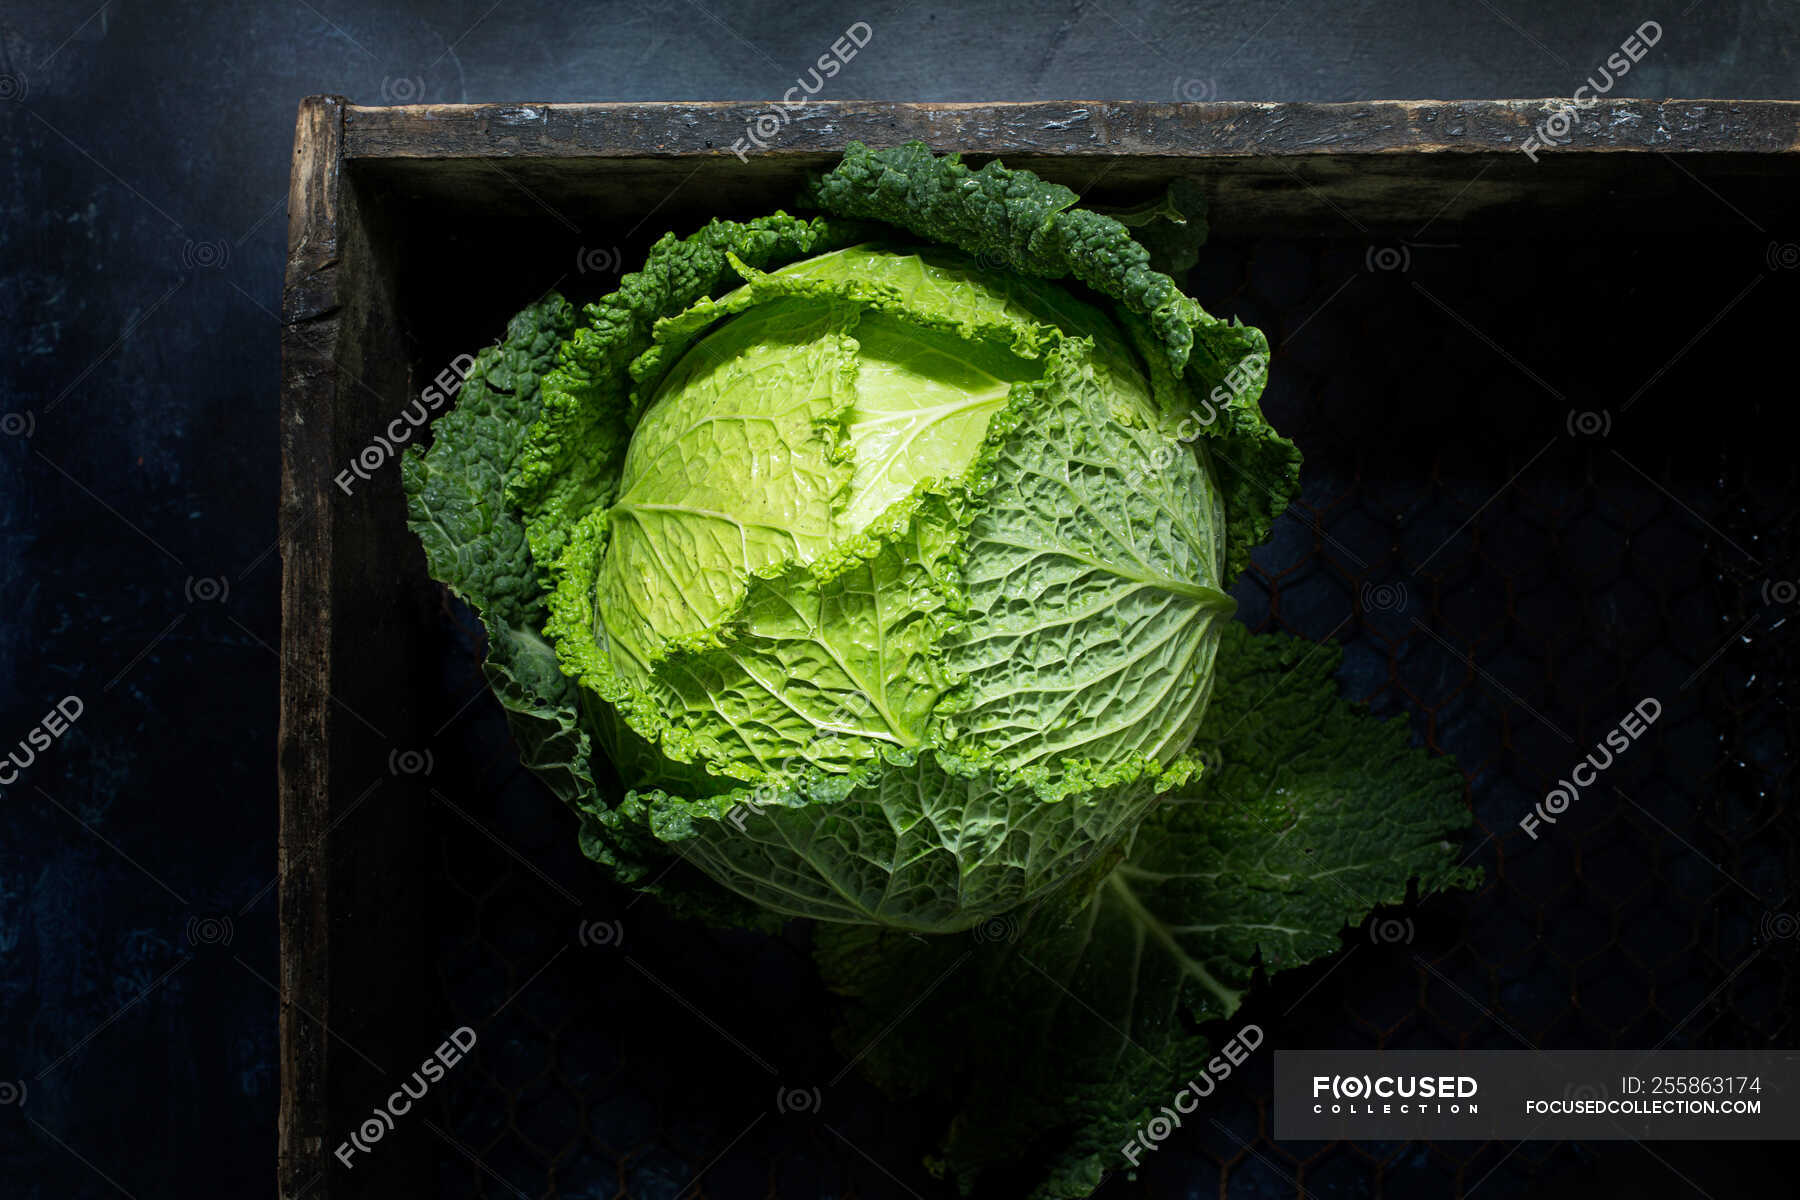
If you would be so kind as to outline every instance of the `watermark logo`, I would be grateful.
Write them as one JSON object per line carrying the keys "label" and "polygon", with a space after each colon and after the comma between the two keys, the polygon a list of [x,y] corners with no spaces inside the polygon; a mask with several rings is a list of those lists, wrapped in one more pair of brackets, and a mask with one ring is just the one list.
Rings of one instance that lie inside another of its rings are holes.
{"label": "watermark logo", "polygon": [[188,577],[184,585],[184,595],[189,603],[223,603],[229,598],[229,580],[224,575],[216,577]]}
{"label": "watermark logo", "polygon": [[185,932],[190,945],[197,947],[204,945],[230,946],[234,936],[234,927],[232,919],[229,915],[195,916],[189,918]]}
{"label": "watermark logo", "polygon": [[578,943],[585,948],[612,948],[622,944],[624,931],[622,923],[617,921],[609,922],[596,920],[581,923],[578,928]]}
{"label": "watermark logo", "polygon": [[25,76],[11,73],[0,73],[0,102],[13,101],[22,102],[27,99],[29,93],[28,82]]}
{"label": "watermark logo", "polygon": [[18,781],[22,773],[34,764],[38,755],[49,750],[55,742],[64,736],[85,711],[84,703],[79,697],[72,695],[62,699],[8,751],[5,758],[0,760],[0,786],[11,786]]}
{"label": "watermark logo", "polygon": [[1612,429],[1612,415],[1610,410],[1570,410],[1566,419],[1566,428],[1569,436],[1577,438],[1593,438],[1609,436]]}
{"label": "watermark logo", "polygon": [[763,814],[764,810],[778,797],[789,779],[780,778],[760,784],[728,811],[725,819],[736,828],[739,833],[745,833],[750,820]]}
{"label": "watermark logo", "polygon": [[[1329,1111],[1333,1114],[1377,1112],[1391,1100],[1420,1101],[1451,1101],[1449,1112],[1479,1112],[1478,1104],[1461,1102],[1471,1101],[1479,1094],[1479,1082],[1474,1077],[1465,1075],[1404,1075],[1335,1074],[1312,1076],[1311,1092],[1314,1113],[1326,1111],[1325,1097],[1330,1097]],[[1419,1105],[1419,1112],[1427,1111],[1426,1105]],[[1383,1104],[1361,1103],[1377,1100]]]}
{"label": "watermark logo", "polygon": [[1415,937],[1415,927],[1412,917],[1391,917],[1371,920],[1368,927],[1369,939],[1373,945],[1411,945]]}
{"label": "watermark logo", "polygon": [[0,415],[0,435],[29,438],[35,435],[36,423],[35,412],[29,410],[21,412],[11,412]]}
{"label": "watermark logo", "polygon": [[1564,145],[1571,141],[1580,110],[1594,107],[1663,37],[1663,29],[1655,20],[1647,20],[1637,28],[1567,100],[1547,105],[1548,115],[1539,121],[1521,145],[1521,151],[1535,164],[1538,160],[1538,153],[1550,147]]}
{"label": "watermark logo", "polygon": [[424,79],[416,77],[385,77],[380,86],[380,94],[386,103],[399,105],[407,105],[421,102],[425,93]]}
{"label": "watermark logo", "polygon": [[431,774],[435,767],[434,755],[430,749],[420,750],[395,750],[390,751],[388,763],[390,774],[397,776],[418,776]]}
{"label": "watermark logo", "polygon": [[1402,243],[1396,245],[1370,246],[1365,253],[1365,269],[1372,273],[1391,273],[1411,270],[1411,246]]}
{"label": "watermark logo", "polygon": [[1217,99],[1218,91],[1215,80],[1211,78],[1178,77],[1174,82],[1173,94],[1176,101],[1187,103],[1209,102]]}
{"label": "watermark logo", "polygon": [[1768,267],[1772,270],[1787,270],[1800,268],[1800,243],[1792,242],[1779,243],[1771,241],[1767,247],[1766,260]]}
{"label": "watermark logo", "polygon": [[1632,709],[1613,730],[1609,731],[1591,753],[1573,768],[1565,779],[1559,780],[1533,809],[1520,818],[1519,826],[1532,840],[1537,840],[1539,824],[1554,824],[1579,796],[1582,789],[1591,786],[1613,763],[1615,754],[1622,754],[1655,723],[1663,711],[1660,702],[1648,696]]}
{"label": "watermark logo", "polygon": [[984,271],[1014,271],[1018,270],[1017,263],[1005,251],[991,247],[984,247],[975,253],[974,260],[978,269]]}
{"label": "watermark logo", "polygon": [[1770,579],[1763,582],[1761,592],[1764,603],[1783,605],[1793,604],[1800,596],[1800,581],[1792,580],[1778,580]]}
{"label": "watermark logo", "polygon": [[229,260],[229,244],[223,240],[207,241],[199,241],[190,239],[184,245],[180,255],[182,264],[189,269],[217,269],[225,267]]}
{"label": "watermark logo", "polygon": [[1189,752],[1200,762],[1201,778],[1206,778],[1224,768],[1224,756],[1218,743],[1196,743]]}
{"label": "watermark logo", "polygon": [[623,252],[617,247],[584,247],[578,249],[576,259],[576,269],[578,274],[616,275],[621,271],[623,263]]}
{"label": "watermark logo", "polygon": [[1008,913],[991,917],[974,927],[973,936],[978,943],[1010,943],[1016,941],[1021,931],[1021,925],[1017,918]]}
{"label": "watermark logo", "polygon": [[1770,910],[1764,914],[1759,924],[1759,930],[1762,940],[1767,943],[1800,941],[1800,914]]}
{"label": "watermark logo", "polygon": [[1190,446],[1217,421],[1220,410],[1246,395],[1257,395],[1266,383],[1269,357],[1263,353],[1250,353],[1236,363],[1220,383],[1176,424],[1165,443],[1149,453],[1147,463],[1135,466],[1126,474],[1125,483],[1128,488],[1136,489],[1146,480],[1162,473],[1175,461],[1178,453],[1177,446]]}
{"label": "watermark logo", "polygon": [[750,148],[764,150],[822,88],[825,81],[836,77],[872,39],[873,31],[868,22],[856,21],[843,33],[803,76],[797,78],[795,87],[788,88],[776,105],[747,119],[745,135],[735,140],[729,148],[744,162]]}
{"label": "watermark logo", "polygon": [[811,760],[830,756],[841,738],[845,737],[845,725],[864,720],[875,711],[873,703],[864,695],[855,692],[840,702],[815,731],[805,753],[793,755],[781,763],[770,778],[759,784],[727,812],[725,819],[743,834],[750,819],[759,816],[802,778]]}
{"label": "watermark logo", "polygon": [[1378,584],[1364,582],[1359,589],[1359,598],[1364,612],[1402,612],[1406,607],[1409,600],[1405,583],[1391,581]]}
{"label": "watermark logo", "polygon": [[396,1128],[398,1119],[406,1115],[416,1101],[423,1099],[432,1085],[442,1080],[449,1069],[462,1059],[476,1044],[477,1034],[465,1025],[452,1032],[399,1089],[387,1096],[334,1151],[335,1157],[348,1169],[354,1170],[354,1155],[369,1153],[385,1136]]}
{"label": "watermark logo", "polygon": [[810,1088],[782,1088],[777,1091],[776,1106],[778,1112],[784,1115],[790,1115],[816,1113],[820,1110],[822,1102],[822,1093],[818,1087]]}
{"label": "watermark logo", "polygon": [[1534,133],[1526,139],[1521,148],[1531,161],[1537,162],[1537,151],[1553,146],[1566,145],[1572,141],[1577,114],[1573,105],[1565,103],[1561,106],[1552,108],[1546,118],[1540,119],[1534,127]]}
{"label": "watermark logo", "polygon": [[1576,1103],[1584,1103],[1603,1102],[1610,1099],[1610,1088],[1603,1082],[1590,1082],[1570,1083],[1565,1087],[1564,1100]]}
{"label": "watermark logo", "polygon": [[1182,1118],[1196,1111],[1201,1101],[1211,1096],[1220,1084],[1229,1078],[1265,1040],[1263,1031],[1257,1025],[1247,1024],[1222,1045],[1219,1052],[1207,1062],[1201,1074],[1181,1088],[1159,1112],[1140,1127],[1121,1148],[1120,1153],[1135,1169],[1141,1154],[1155,1149],[1182,1125]]}
{"label": "watermark logo", "polygon": [[0,1107],[15,1106],[23,1106],[27,1097],[27,1087],[23,1079],[14,1081],[0,1081]]}
{"label": "watermark logo", "polygon": [[463,354],[458,356],[423,389],[418,399],[357,454],[350,465],[335,476],[333,480],[346,496],[352,495],[357,481],[366,482],[407,444],[418,430],[428,424],[431,415],[457,394],[475,367],[476,361],[472,355]]}

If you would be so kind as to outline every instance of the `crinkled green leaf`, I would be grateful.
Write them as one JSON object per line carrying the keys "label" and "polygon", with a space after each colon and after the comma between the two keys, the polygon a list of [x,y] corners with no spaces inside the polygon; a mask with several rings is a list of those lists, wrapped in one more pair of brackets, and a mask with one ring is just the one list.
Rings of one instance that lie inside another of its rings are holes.
{"label": "crinkled green leaf", "polygon": [[504,341],[480,351],[453,407],[434,420],[432,448],[410,447],[402,462],[403,481],[411,509],[410,525],[422,542],[432,574],[459,595],[511,625],[540,623],[544,606],[520,519],[505,501],[505,483],[539,409],[539,382],[554,364],[559,344],[576,323],[572,307],[560,295],[553,294],[511,318]]}
{"label": "crinkled green leaf", "polygon": [[1197,263],[1199,251],[1210,233],[1204,190],[1199,180],[1183,175],[1173,180],[1162,196],[1141,204],[1117,209],[1100,207],[1096,210],[1117,220],[1129,229],[1133,238],[1148,252],[1150,265],[1156,270],[1178,280]]}
{"label": "crinkled green leaf", "polygon": [[[594,745],[595,730],[605,729],[542,635],[546,610],[522,520],[506,499],[506,488],[540,405],[540,382],[553,365],[559,342],[574,323],[571,307],[554,293],[512,318],[504,342],[480,352],[454,407],[434,421],[431,448],[411,447],[401,463],[411,528],[422,542],[431,574],[478,611],[489,639],[482,671],[503,708],[522,762],[579,813],[601,808],[610,773]],[[666,848],[602,846],[595,838],[590,816],[582,839],[591,856],[608,860],[622,878],[659,892],[680,911],[703,918],[741,924],[761,921],[761,916],[694,868],[665,872]]]}
{"label": "crinkled green leaf", "polygon": [[524,514],[536,562],[544,566],[555,560],[577,521],[597,505],[604,505],[615,492],[632,409],[629,364],[649,347],[656,320],[677,313],[737,281],[728,254],[759,269],[850,244],[864,231],[851,223],[804,220],[779,213],[745,223],[715,220],[687,238],[666,235],[651,248],[641,269],[623,277],[617,290],[583,310],[585,319],[562,346],[556,370],[545,380],[542,405],[508,488],[508,500]]}
{"label": "crinkled green leaf", "polygon": [[627,655],[646,673],[667,639],[709,630],[743,598],[745,579],[773,565],[817,558],[833,544],[836,508],[849,481],[850,465],[836,450],[843,411],[852,403],[856,344],[849,334],[855,310],[823,302],[792,300],[764,304],[730,322],[698,346],[664,383],[666,398],[650,408],[633,433],[616,498],[603,512],[612,537],[595,598],[616,656]]}
{"label": "crinkled green leaf", "polygon": [[925,238],[959,247],[986,265],[1053,279],[1069,276],[1149,317],[1177,370],[1185,362],[1195,326],[1205,314],[1165,276],[1148,268],[1148,255],[1116,220],[1076,207],[1079,197],[1070,189],[993,161],[977,171],[962,165],[959,155],[937,156],[921,141],[879,151],[852,142],[839,165],[812,183],[809,197],[829,214],[885,221]]}
{"label": "crinkled green leaf", "polygon": [[540,635],[546,611],[521,520],[504,500],[505,484],[538,408],[540,380],[552,365],[560,341],[575,323],[570,305],[554,293],[511,319],[504,342],[480,352],[453,408],[436,419],[431,449],[410,448],[402,463],[403,483],[409,499],[411,528],[420,537],[432,575],[478,610],[490,639],[484,671],[504,707],[525,764],[542,775],[560,797],[573,804],[592,797],[594,786],[590,742],[578,719],[575,687],[559,670],[554,652]]}
{"label": "crinkled green leaf", "polygon": [[659,735],[670,755],[707,762],[723,773],[758,783],[812,768],[841,772],[876,761],[884,749],[914,749],[928,740],[933,712],[951,683],[940,647],[960,608],[956,561],[956,523],[946,496],[922,492],[916,504],[839,546],[823,561],[782,566],[752,578],[730,622],[702,637],[668,645],[657,662],[652,684],[657,723],[639,722]]}
{"label": "crinkled green leaf", "polygon": [[1072,278],[1144,319],[1152,336],[1144,354],[1186,382],[1191,392],[1165,392],[1178,407],[1167,414],[1214,450],[1228,517],[1225,575],[1234,579],[1297,491],[1298,450],[1266,424],[1258,403],[1267,376],[1268,346],[1260,330],[1215,318],[1149,263],[1149,254],[1118,219],[1075,206],[1079,197],[1067,188],[994,162],[972,171],[955,155],[937,157],[921,142],[876,151],[854,142],[838,166],[815,181],[808,194],[827,214],[883,221],[974,255],[982,263],[1052,280]]}
{"label": "crinkled green leaf", "polygon": [[1219,649],[1217,693],[1198,737],[1209,771],[1163,799],[1138,829],[1125,859],[1097,885],[1080,879],[1035,910],[992,919],[965,936],[925,938],[829,925],[816,929],[819,961],[829,983],[849,1000],[840,1040],[878,1082],[901,1094],[922,1096],[954,1115],[946,1127],[942,1161],[966,1192],[988,1177],[1006,1177],[1037,1197],[1085,1197],[1110,1172],[1128,1167],[1119,1147],[1202,1068],[1213,1041],[1205,1023],[1232,1016],[1257,973],[1289,969],[1330,953],[1374,908],[1473,882],[1475,873],[1457,867],[1457,831],[1467,824],[1462,777],[1450,761],[1411,747],[1404,721],[1379,722],[1337,696],[1334,676],[1341,651],[1278,635],[1253,635],[1232,623]]}
{"label": "crinkled green leaf", "polygon": [[837,922],[861,922],[938,933],[964,929],[1046,894],[1104,857],[1155,802],[1157,794],[1185,780],[1194,770],[1190,759],[1165,767],[1153,760],[1133,757],[1110,765],[1068,764],[1057,778],[1011,774],[988,765],[929,748],[887,753],[874,765],[852,775],[811,770],[697,801],[654,791],[634,794],[600,821],[653,834],[733,890],[770,911]]}
{"label": "crinkled green leaf", "polygon": [[1206,702],[1219,626],[1236,605],[1222,589],[1223,517],[1213,484],[1195,456],[1184,448],[1131,486],[1127,479],[1166,448],[1141,380],[1133,390],[1103,386],[1091,363],[1075,355],[1055,355],[1049,373],[1016,408],[1013,424],[978,468],[986,479],[1005,481],[986,490],[977,502],[962,557],[970,614],[950,653],[951,669],[963,680],[960,709],[947,719],[947,742],[973,742],[1012,768],[1070,757],[1110,761],[1139,753],[1165,762],[1188,747]]}

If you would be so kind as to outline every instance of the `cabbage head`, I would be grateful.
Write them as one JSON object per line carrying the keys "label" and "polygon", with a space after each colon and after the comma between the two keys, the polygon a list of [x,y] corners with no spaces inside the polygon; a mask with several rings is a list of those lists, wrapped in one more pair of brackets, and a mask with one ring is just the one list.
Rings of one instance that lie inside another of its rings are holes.
{"label": "cabbage head", "polygon": [[712,222],[688,238],[664,237],[616,291],[578,314],[556,295],[519,314],[502,345],[484,353],[456,409],[438,420],[432,449],[405,462],[413,519],[434,573],[480,609],[490,637],[487,670],[528,764],[583,816],[583,848],[626,881],[719,917],[800,916],[935,932],[967,928],[1111,865],[1152,806],[1203,769],[1191,748],[1207,704],[1232,581],[1294,490],[1298,456],[1259,413],[1266,345],[1258,331],[1214,318],[1157,271],[1122,224],[1076,206],[1073,192],[995,163],[977,171],[915,145],[875,153],[857,145],[807,192],[817,216]]}

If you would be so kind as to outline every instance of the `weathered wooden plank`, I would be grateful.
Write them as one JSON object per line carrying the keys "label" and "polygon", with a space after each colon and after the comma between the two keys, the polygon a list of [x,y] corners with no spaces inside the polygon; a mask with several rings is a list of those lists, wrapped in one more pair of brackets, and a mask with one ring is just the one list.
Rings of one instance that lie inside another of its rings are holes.
{"label": "weathered wooden plank", "polygon": [[[733,146],[759,159],[836,153],[852,140],[885,146],[918,138],[938,149],[1012,155],[1194,157],[1311,157],[1349,153],[1399,155],[1517,151],[1535,125],[1567,101],[1552,99],[1318,103],[1220,102],[1216,103],[1090,102],[955,104],[842,101],[810,103],[770,122],[773,103],[490,104],[347,108],[344,152],[348,158],[738,157]],[[1792,154],[1800,151],[1800,101],[1617,100],[1581,109],[1568,144],[1550,153],[1579,154],[1640,150],[1682,154]],[[757,135],[759,117],[768,136]]]}
{"label": "weathered wooden plank", "polygon": [[396,755],[422,747],[417,711],[431,657],[421,649],[427,591],[420,551],[406,528],[395,461],[347,492],[335,478],[404,405],[411,372],[393,297],[392,233],[342,168],[342,99],[317,96],[300,107],[290,199],[290,250],[283,301],[282,471],[280,517],[283,574],[278,772],[281,1096],[278,1131],[278,1195],[316,1200],[408,1193],[426,1168],[422,1127],[383,1145],[350,1173],[333,1158],[334,1149],[403,1076],[398,1067],[442,1038],[403,981],[419,978],[428,954],[417,882],[424,781],[393,770]]}
{"label": "weathered wooden plank", "polygon": [[330,500],[313,465],[329,450],[341,313],[337,298],[343,100],[315,96],[302,103],[297,124],[289,202],[289,254],[283,308],[280,528],[285,531],[280,549],[283,564],[278,782],[278,874],[281,1097],[278,1116],[278,1195],[286,1200],[319,1183],[328,1123],[326,1034],[301,1012],[325,1002],[328,991],[330,951],[325,858],[309,851],[329,826],[330,581],[334,546],[315,524]]}
{"label": "weathered wooden plank", "polygon": [[[1265,232],[1392,235],[1434,224],[1554,222],[1608,205],[1608,221],[1642,228],[1735,222],[1733,210],[1776,205],[1800,176],[1800,102],[1608,101],[1583,110],[1566,143],[1526,154],[1523,141],[1558,102],[1536,100],[1330,104],[815,104],[801,109],[758,150],[743,140],[772,111],[767,104],[461,105],[346,109],[345,150],[348,169],[409,201],[493,217],[522,216],[576,231],[618,223],[634,228],[653,205],[661,228],[686,228],[710,215],[750,215],[792,205],[806,173],[829,166],[850,140],[885,146],[914,138],[978,159],[995,155],[1073,188],[1092,203],[1142,199],[1182,174],[1203,180],[1220,234]],[[1704,194],[1707,187],[1730,195],[1731,205]],[[1672,203],[1683,211],[1680,221],[1658,210]]]}

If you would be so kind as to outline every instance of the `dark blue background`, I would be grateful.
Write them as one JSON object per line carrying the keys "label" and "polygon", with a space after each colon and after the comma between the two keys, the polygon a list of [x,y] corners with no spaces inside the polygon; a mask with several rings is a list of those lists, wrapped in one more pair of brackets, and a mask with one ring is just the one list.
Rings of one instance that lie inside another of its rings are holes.
{"label": "dark blue background", "polygon": [[0,1189],[10,1196],[270,1194],[277,1090],[274,765],[278,568],[276,555],[278,312],[293,113],[302,95],[335,91],[360,102],[763,98],[777,92],[852,20],[869,22],[873,42],[832,85],[832,98],[963,100],[1083,98],[1345,99],[1564,95],[1644,17],[1664,25],[1664,41],[1618,87],[1621,96],[1800,97],[1800,9],[1776,4],[1700,0],[1683,12],[1564,2],[1244,3],[901,6],[679,2],[656,6],[545,3],[353,4],[346,2],[93,4],[7,4],[0,19],[0,331],[0,746],[11,747],[63,696],[79,695],[86,710],[72,731],[0,797],[0,1098],[25,1097],[0,1109]]}

